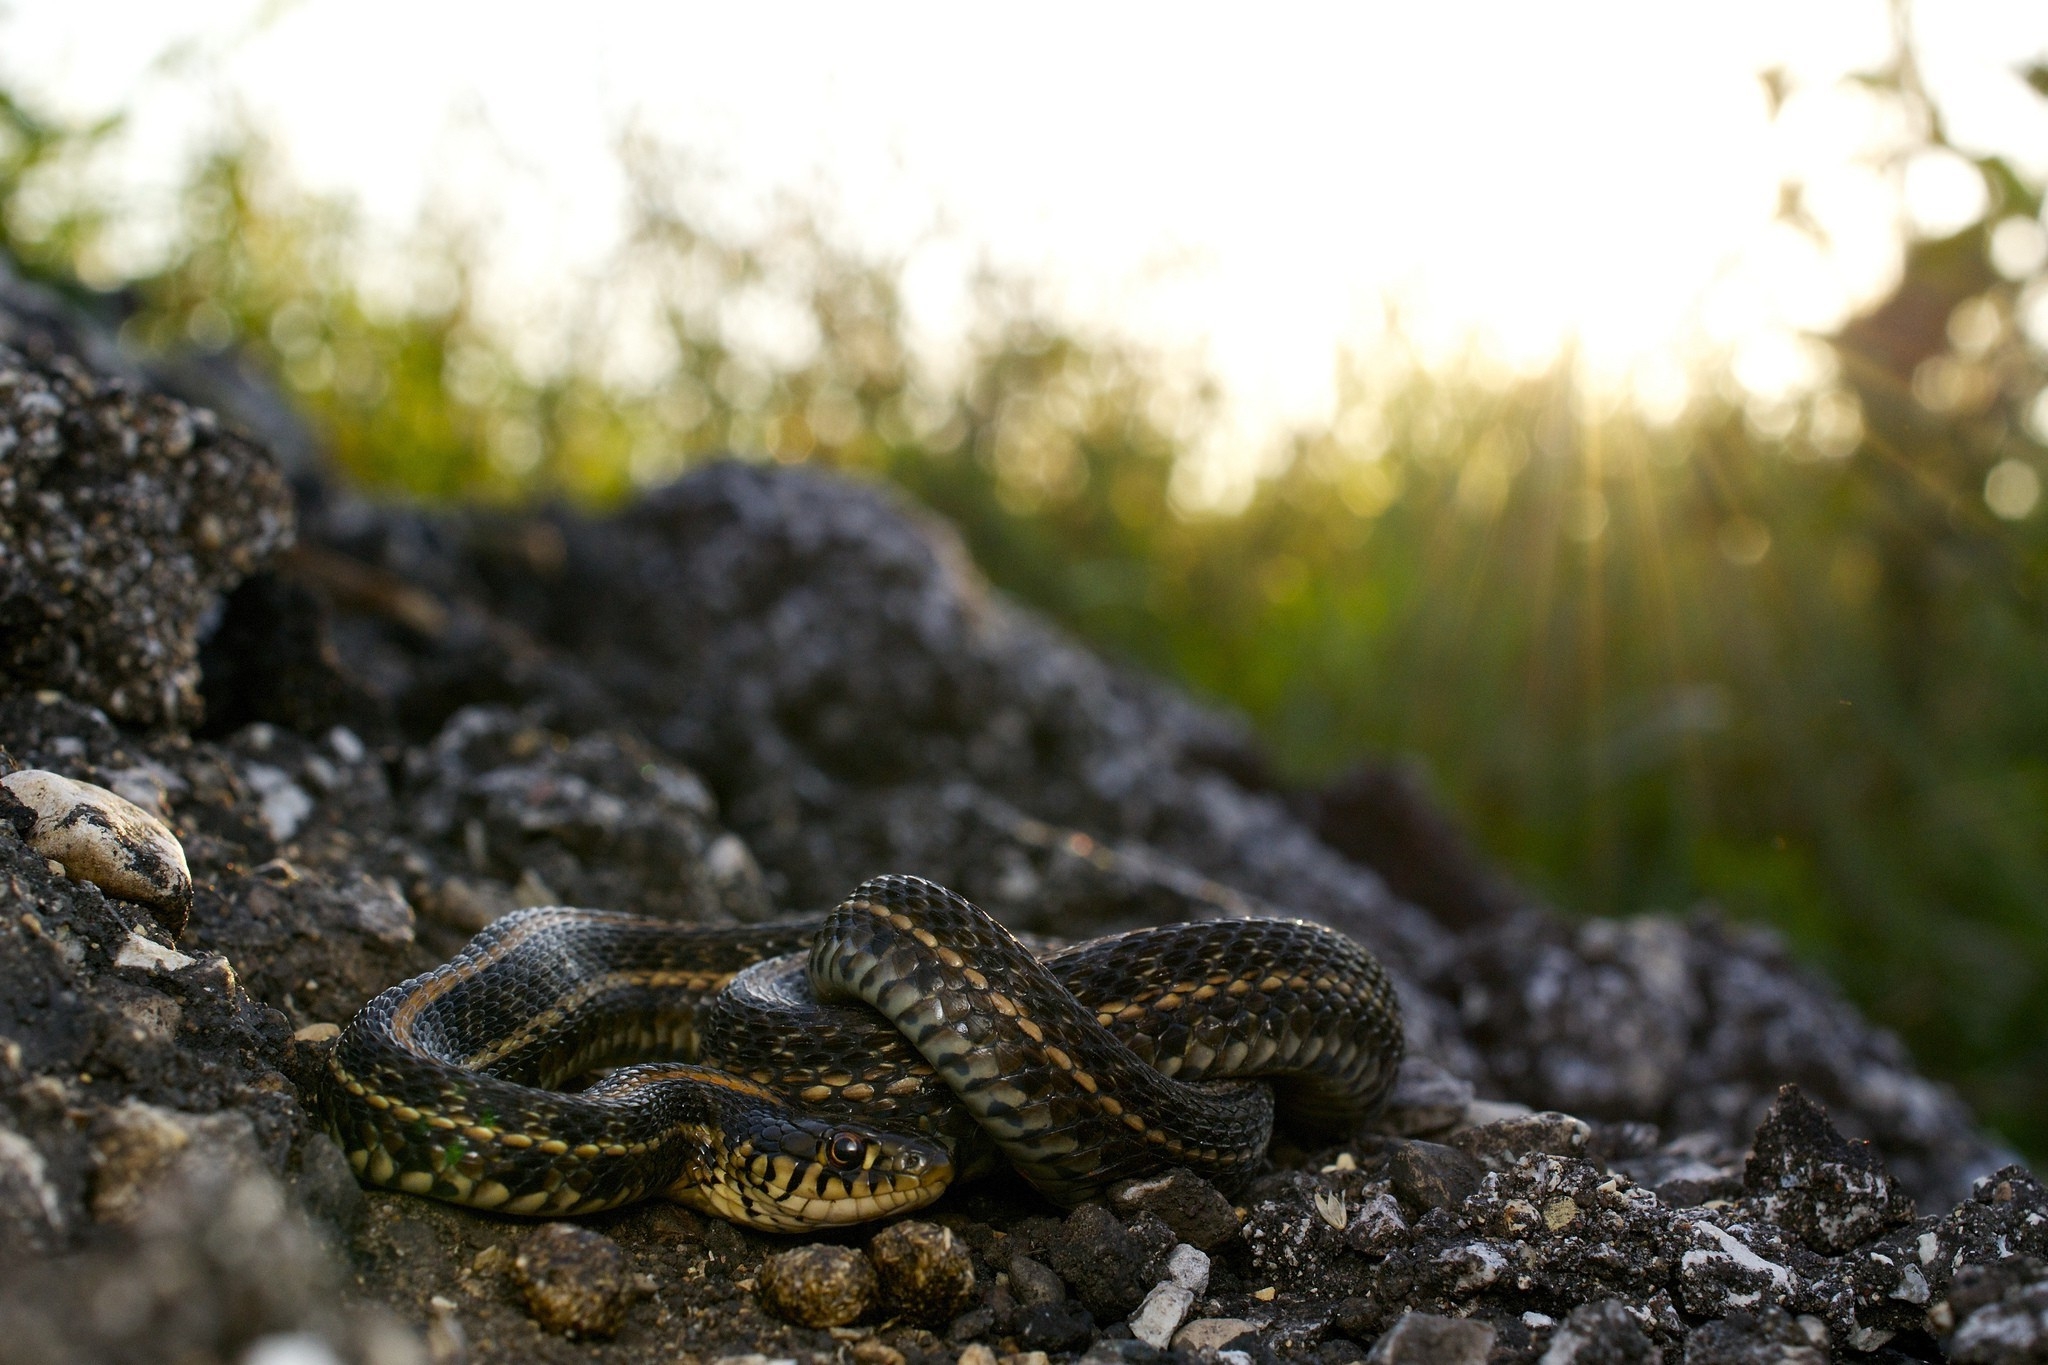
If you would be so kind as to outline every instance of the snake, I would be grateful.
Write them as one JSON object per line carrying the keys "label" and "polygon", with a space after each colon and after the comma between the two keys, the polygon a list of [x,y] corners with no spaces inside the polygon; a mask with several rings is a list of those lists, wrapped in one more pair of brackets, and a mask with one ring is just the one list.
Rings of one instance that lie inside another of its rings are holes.
{"label": "snake", "polygon": [[886,1217],[927,1205],[955,1183],[1007,1165],[1056,1204],[1072,1208],[1129,1179],[1183,1166],[1228,1188],[1259,1169],[1278,1118],[1307,1135],[1346,1136],[1384,1102],[1404,1050],[1400,1010],[1386,971],[1362,945],[1325,925],[1275,918],[1215,920],[1139,929],[1040,954],[966,897],[912,875],[870,878],[818,922],[700,927],[618,912],[557,906],[519,910],[485,927],[451,962],[377,994],[336,1038],[316,1081],[313,1108],[362,1183],[511,1215],[575,1217],[658,1196],[755,1229],[793,1233]]}

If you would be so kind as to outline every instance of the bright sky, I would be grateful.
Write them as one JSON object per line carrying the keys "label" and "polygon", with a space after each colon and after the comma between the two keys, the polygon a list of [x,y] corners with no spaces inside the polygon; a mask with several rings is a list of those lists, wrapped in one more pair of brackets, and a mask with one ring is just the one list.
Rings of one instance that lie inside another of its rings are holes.
{"label": "bright sky", "polygon": [[[373,220],[399,233],[437,193],[498,224],[495,278],[505,297],[539,318],[603,255],[618,229],[621,180],[609,152],[622,128],[642,126],[720,170],[719,210],[743,223],[788,191],[828,204],[840,232],[874,251],[913,252],[908,277],[914,323],[935,358],[967,322],[966,276],[978,258],[1037,278],[1068,317],[1202,359],[1220,375],[1244,436],[1328,412],[1339,348],[1372,345],[1389,298],[1429,349],[1472,342],[1507,365],[1538,365],[1574,336],[1593,374],[1668,400],[1684,362],[1704,348],[1735,351],[1744,380],[1766,390],[1805,373],[1787,329],[1827,327],[1884,291],[1896,269],[1901,215],[1952,227],[1977,209],[1970,179],[1938,163],[1887,176],[1868,164],[1898,133],[1835,78],[1885,58],[1890,20],[1878,0],[1735,0],[1688,6],[1582,0],[1233,7],[1170,5],[713,5],[382,0],[14,0],[0,21],[0,73],[76,114],[131,107],[135,131],[121,164],[143,201],[233,101],[278,135],[306,183],[356,195]],[[1925,75],[1959,145],[1998,150],[2048,175],[2048,110],[2013,70],[2048,55],[2048,5],[2035,0],[1940,0],[1915,17]],[[1832,253],[1771,222],[1781,180],[1803,177]],[[1757,72],[1784,67],[1800,91],[1774,127]],[[182,75],[150,64],[178,42],[207,54]]]}

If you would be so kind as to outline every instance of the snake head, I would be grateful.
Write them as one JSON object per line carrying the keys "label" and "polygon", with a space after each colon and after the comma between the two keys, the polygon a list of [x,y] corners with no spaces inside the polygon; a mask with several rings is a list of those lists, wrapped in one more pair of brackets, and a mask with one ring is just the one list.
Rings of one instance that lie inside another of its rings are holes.
{"label": "snake head", "polygon": [[944,1145],[921,1137],[889,1132],[853,1121],[813,1116],[780,1107],[751,1109],[744,1118],[728,1115],[723,1158],[703,1177],[671,1190],[670,1196],[726,1219],[765,1230],[787,1232],[813,1231],[823,1225],[859,1223],[921,1207],[943,1193],[954,1176],[953,1160]]}

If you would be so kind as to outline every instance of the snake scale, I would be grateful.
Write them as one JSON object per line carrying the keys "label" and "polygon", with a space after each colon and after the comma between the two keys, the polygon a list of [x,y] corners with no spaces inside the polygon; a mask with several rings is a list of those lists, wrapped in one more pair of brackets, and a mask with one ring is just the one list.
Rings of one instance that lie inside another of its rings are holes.
{"label": "snake scale", "polygon": [[883,876],[866,881],[820,923],[704,929],[612,912],[551,907],[517,912],[484,929],[452,962],[381,993],[356,1016],[330,1052],[315,1106],[363,1182],[512,1214],[585,1214],[658,1194],[743,1224],[787,1232],[875,1218],[925,1205],[955,1180],[1007,1162],[1051,1199],[1072,1206],[1129,1177],[1180,1165],[1229,1184],[1262,1159],[1278,1109],[1292,1125],[1325,1135],[1349,1131],[1385,1097],[1403,1051],[1399,1009],[1384,970],[1359,944],[1326,927],[1280,919],[1223,920],[1130,931],[1039,957],[984,911],[949,890],[910,876]]}

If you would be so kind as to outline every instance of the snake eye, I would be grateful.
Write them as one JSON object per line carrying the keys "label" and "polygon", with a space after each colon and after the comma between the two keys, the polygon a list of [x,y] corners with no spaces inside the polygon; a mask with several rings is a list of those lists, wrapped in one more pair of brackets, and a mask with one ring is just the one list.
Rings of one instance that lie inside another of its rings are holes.
{"label": "snake eye", "polygon": [[856,1134],[848,1131],[841,1131],[832,1135],[829,1142],[829,1158],[834,1165],[847,1168],[860,1166],[866,1150],[866,1141]]}

